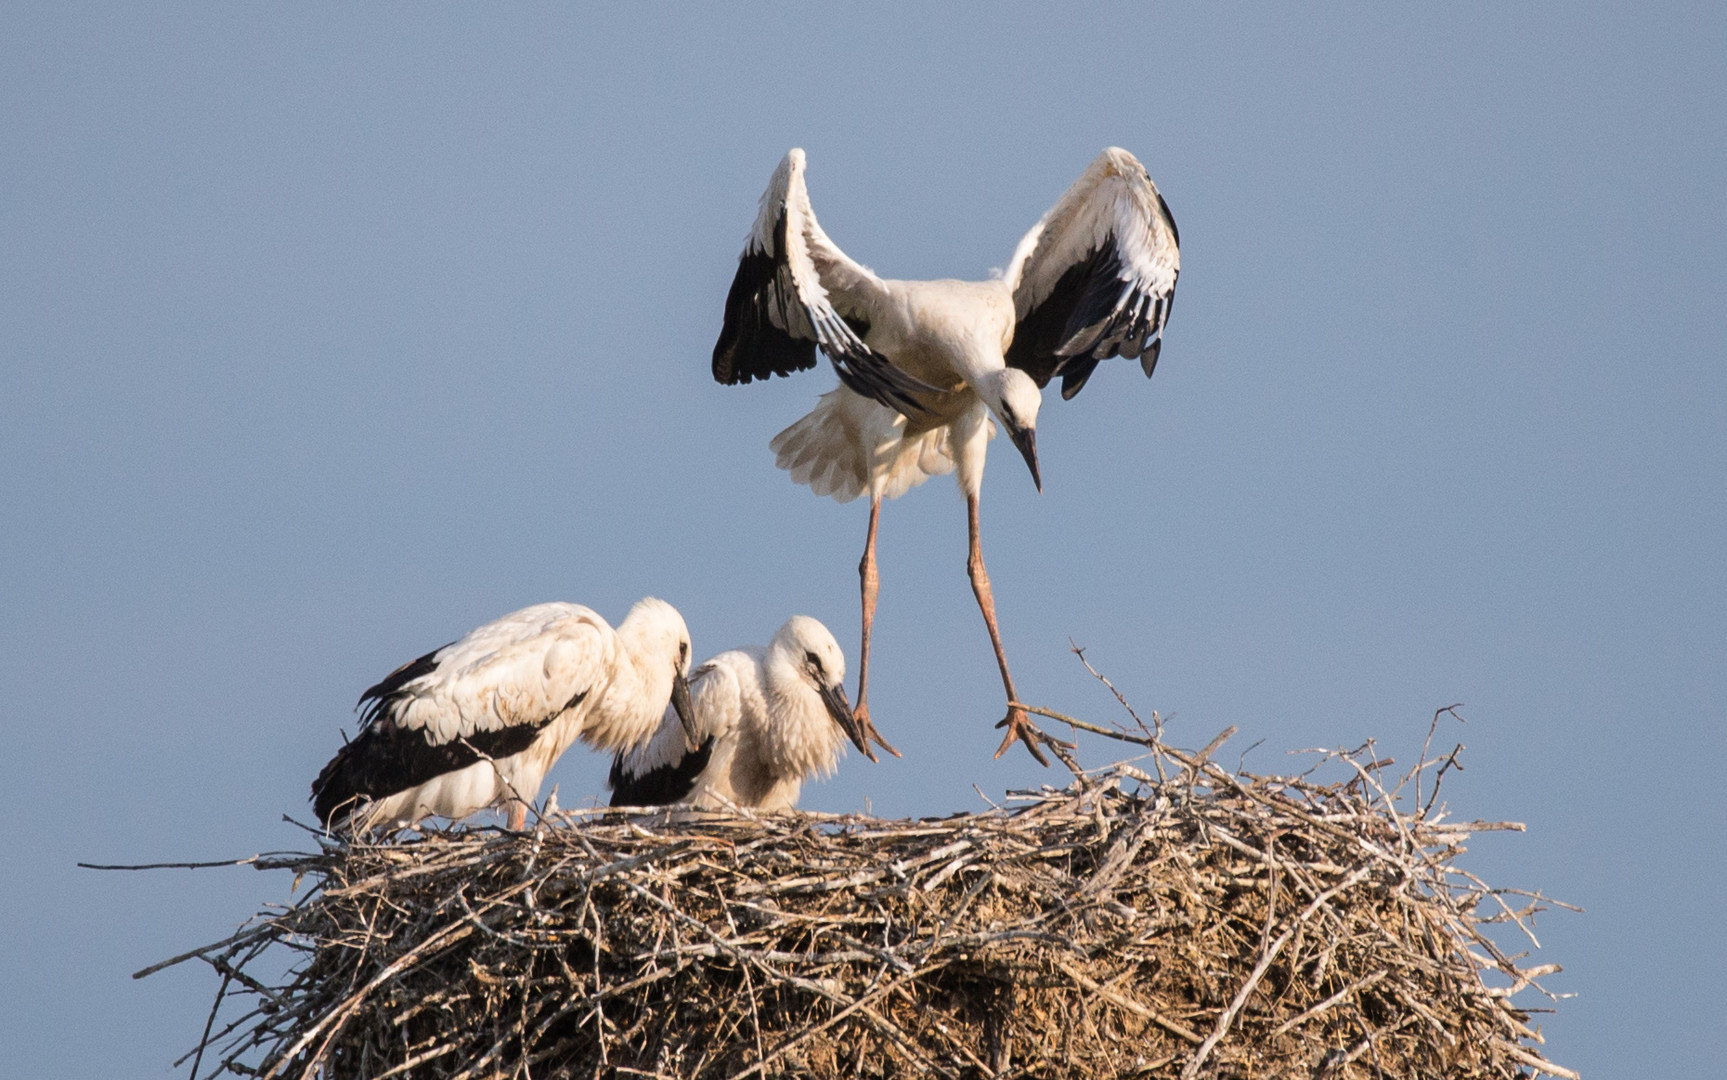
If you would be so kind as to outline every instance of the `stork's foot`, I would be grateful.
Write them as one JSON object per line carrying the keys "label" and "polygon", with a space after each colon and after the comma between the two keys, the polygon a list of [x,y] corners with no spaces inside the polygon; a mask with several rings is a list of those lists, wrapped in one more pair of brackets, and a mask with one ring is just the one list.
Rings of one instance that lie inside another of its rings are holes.
{"label": "stork's foot", "polygon": [[872,740],[889,753],[898,758],[904,756],[882,737],[871,721],[867,702],[860,700],[853,712],[853,718],[859,730],[865,754],[872,762],[879,762],[879,758],[869,749],[869,744]]}
{"label": "stork's foot", "polygon": [[1022,741],[1035,760],[1044,767],[1048,767],[1050,763],[1039,744],[1055,748],[1074,750],[1074,745],[1054,738],[1043,731],[1033,723],[1025,710],[1019,706],[1010,703],[1006,717],[994,726],[1007,729],[1003,740],[994,755],[997,760],[1017,741]]}

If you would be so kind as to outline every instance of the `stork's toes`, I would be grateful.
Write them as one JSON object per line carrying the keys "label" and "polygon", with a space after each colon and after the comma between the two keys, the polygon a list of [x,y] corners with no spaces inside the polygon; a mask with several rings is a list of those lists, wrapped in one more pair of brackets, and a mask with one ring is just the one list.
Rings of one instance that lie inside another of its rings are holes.
{"label": "stork's toes", "polygon": [[879,758],[869,749],[869,744],[872,740],[896,758],[904,756],[882,737],[871,721],[867,703],[860,700],[853,713],[853,718],[859,730],[865,755],[873,762],[879,762]]}
{"label": "stork's toes", "polygon": [[994,726],[1007,729],[1004,739],[993,756],[998,759],[1008,750],[1015,741],[1021,741],[1039,764],[1048,767],[1049,762],[1038,743],[1059,744],[1058,740],[1053,739],[1034,724],[1025,710],[1015,705],[1010,705],[1006,717]]}

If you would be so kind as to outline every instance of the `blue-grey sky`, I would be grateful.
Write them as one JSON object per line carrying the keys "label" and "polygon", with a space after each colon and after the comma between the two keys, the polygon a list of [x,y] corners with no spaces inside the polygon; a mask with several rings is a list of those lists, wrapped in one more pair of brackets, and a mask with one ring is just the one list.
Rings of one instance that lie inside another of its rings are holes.
{"label": "blue-grey sky", "polygon": [[[1406,762],[1436,707],[1464,701],[1467,770],[1447,780],[1456,813],[1527,821],[1527,834],[1479,838],[1467,863],[1497,884],[1538,887],[1590,910],[1541,920],[1554,988],[1577,994],[1544,1022],[1552,1058],[1594,1075],[1717,1076],[1727,1043],[1722,701],[1727,700],[1727,236],[1727,19],[1718,6],[1568,4],[1306,11],[1270,6],[701,6],[579,13],[558,6],[8,5],[0,13],[0,709],[10,767],[0,879],[0,1039],[8,1076],[158,1076],[197,1037],[215,980],[190,965],[135,984],[131,970],[224,933],[290,883],[246,870],[99,875],[73,862],[221,858],[305,843],[292,826],[361,689],[401,662],[528,602],[578,600],[615,619],[648,592],[682,608],[700,655],[765,638],[794,611],[823,618],[854,655],[864,506],[815,499],[774,469],[765,443],[835,381],[825,368],[771,385],[717,387],[707,373],[726,288],[760,193],[787,147],[808,148],[813,204],[838,244],[889,277],[984,276],[1105,144],[1144,160],[1181,224],[1184,276],[1156,379],[1112,361],[1072,403],[1049,393],[1040,431],[1044,495],[1001,441],[984,489],[984,539],[1008,649],[1026,698],[1099,720],[1116,707],[1067,652],[1072,637],[1140,709],[1168,714],[1172,741],[1194,747],[1234,723],[1250,769],[1285,770],[1287,749],[1377,739]],[[1000,686],[964,573],[964,508],[941,478],[885,508],[872,706],[905,760],[848,761],[804,799],[814,809],[936,815],[1048,778],[1022,753],[992,762]],[[552,773],[565,806],[599,794],[604,763],[578,747]]]}

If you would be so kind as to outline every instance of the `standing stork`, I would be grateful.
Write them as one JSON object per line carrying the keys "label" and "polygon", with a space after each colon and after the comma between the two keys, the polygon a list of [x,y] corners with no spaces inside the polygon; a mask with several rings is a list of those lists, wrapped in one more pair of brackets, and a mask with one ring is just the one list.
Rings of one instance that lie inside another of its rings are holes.
{"label": "standing stork", "polygon": [[1169,209],[1141,163],[1125,150],[1108,147],[1018,244],[1003,276],[982,282],[888,280],[848,258],[824,233],[812,210],[804,180],[805,154],[791,149],[772,177],[730,289],[711,367],[717,382],[735,384],[811,368],[819,345],[842,383],[771,442],[777,465],[819,494],[844,502],[869,492],[869,524],[860,570],[863,623],[856,718],[862,732],[895,754],[870,723],[867,699],[870,633],[879,586],[874,547],[881,502],[956,466],[968,516],[968,574],[991,640],[1009,704],[997,758],[1018,738],[1047,766],[1036,742],[1043,737],[1019,706],[1002,643],[980,544],[979,500],[986,448],[997,421],[1023,456],[1041,492],[1035,436],[1042,387],[1059,374],[1064,400],[1078,393],[1101,361],[1117,355],[1138,359],[1148,378],[1155,368],[1179,273],[1178,233]]}
{"label": "standing stork", "polygon": [[845,691],[845,658],[835,638],[821,622],[806,616],[793,616],[777,631],[768,648],[746,647],[721,653],[695,669],[690,681],[694,723],[689,739],[700,744],[692,752],[684,729],[668,709],[655,736],[636,750],[616,755],[610,773],[613,806],[687,805],[708,810],[730,805],[773,811],[794,807],[806,778],[831,775],[843,750],[842,735],[850,738],[866,756],[874,757],[855,722]]}
{"label": "standing stork", "polygon": [[458,640],[398,668],[361,695],[361,730],[321,770],[311,788],[315,813],[327,827],[343,819],[359,835],[377,826],[405,826],[432,814],[456,820],[495,803],[510,806],[510,828],[519,830],[549,768],[577,738],[600,751],[624,752],[652,738],[667,707],[694,733],[689,693],[690,637],[683,618],[669,603],[650,597],[636,603],[616,630],[590,608],[572,603],[547,603],[528,607],[477,628]]}

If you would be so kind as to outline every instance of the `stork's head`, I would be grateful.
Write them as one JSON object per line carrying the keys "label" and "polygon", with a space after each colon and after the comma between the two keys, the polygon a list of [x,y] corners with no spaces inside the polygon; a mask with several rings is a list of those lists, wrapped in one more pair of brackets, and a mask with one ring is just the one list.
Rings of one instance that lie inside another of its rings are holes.
{"label": "stork's head", "polygon": [[770,661],[787,666],[820,697],[828,715],[866,756],[871,752],[856,722],[845,690],[846,662],[839,644],[824,624],[814,618],[799,615],[791,618],[779,629],[769,647]]}
{"label": "stork's head", "polygon": [[1042,400],[1041,392],[1032,378],[1019,368],[1005,367],[983,380],[976,389],[992,411],[1008,437],[1024,457],[1037,488],[1041,493],[1041,478],[1036,452],[1035,434],[1038,414]]}
{"label": "stork's head", "polygon": [[[682,615],[669,603],[652,597],[645,597],[634,605],[618,629],[639,664],[643,666],[651,687],[663,693],[669,684],[669,701],[685,730],[689,746],[693,751],[699,744],[695,715],[689,694],[688,678],[692,655],[690,634]],[[660,704],[651,711],[655,721],[663,711],[667,698],[658,698]]]}

